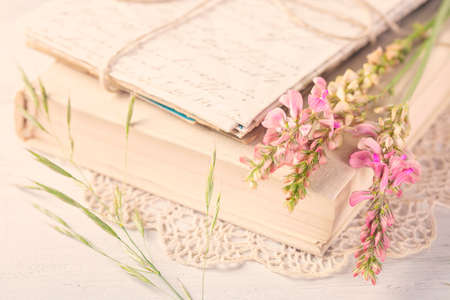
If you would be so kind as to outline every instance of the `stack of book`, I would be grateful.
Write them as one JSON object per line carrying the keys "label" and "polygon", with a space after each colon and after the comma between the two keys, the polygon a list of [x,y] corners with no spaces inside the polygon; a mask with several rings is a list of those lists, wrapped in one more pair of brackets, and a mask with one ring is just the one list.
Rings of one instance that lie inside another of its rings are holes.
{"label": "stack of book", "polygon": [[[22,114],[22,109],[26,110],[63,140],[68,138],[66,120],[67,100],[70,95],[72,110],[72,136],[76,143],[73,159],[81,165],[200,211],[204,210],[204,189],[209,160],[214,147],[217,151],[216,175],[223,198],[220,214],[221,219],[317,255],[323,254],[333,237],[337,236],[358,212],[360,207],[350,208],[347,200],[352,191],[365,188],[370,184],[372,173],[368,170],[355,170],[348,166],[348,156],[354,147],[349,137],[340,151],[328,152],[329,162],[314,173],[307,197],[290,214],[284,205],[282,188],[283,176],[278,175],[261,183],[257,189],[251,189],[244,180],[247,170],[239,161],[239,157],[252,155],[254,144],[261,140],[259,124],[267,111],[277,105],[277,99],[289,88],[304,88],[314,76],[330,70],[344,70],[346,65],[360,62],[365,53],[355,55],[341,67],[336,65],[367,43],[369,37],[380,33],[388,27],[381,14],[395,22],[425,2],[418,0],[377,1],[377,14],[363,6],[350,9],[343,3],[330,4],[328,15],[313,5],[293,4],[288,8],[312,25],[321,13],[321,30],[332,37],[344,32],[345,38],[326,37],[291,21],[285,12],[270,1],[210,1],[198,8],[195,0],[142,3],[101,0],[93,2],[85,0],[59,0],[50,2],[28,16],[27,40],[30,46],[59,58],[51,68],[40,76],[48,92],[49,118],[35,107],[32,95],[25,91],[19,91],[16,97],[16,131],[29,147],[57,156],[64,155],[55,139],[34,127]],[[445,85],[450,73],[450,64],[440,65],[440,61],[449,59],[448,51],[438,49],[434,52],[423,80],[411,103],[412,125],[411,144],[415,142],[431,123],[434,117],[447,102],[448,89],[436,88]],[[125,165],[125,122],[130,97],[129,91],[137,95],[129,138],[127,161]],[[432,2],[421,9],[414,19],[433,9]],[[105,86],[120,90],[114,94],[106,90]],[[359,23],[360,27],[348,23]]]}

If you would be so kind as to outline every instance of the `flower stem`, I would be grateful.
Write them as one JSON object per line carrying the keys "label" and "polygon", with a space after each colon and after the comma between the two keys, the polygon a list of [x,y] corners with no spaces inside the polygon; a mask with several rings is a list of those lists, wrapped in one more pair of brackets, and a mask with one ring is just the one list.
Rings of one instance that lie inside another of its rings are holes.
{"label": "flower stem", "polygon": [[[177,297],[178,299],[183,300],[183,298],[178,292],[172,285],[163,275],[158,269],[146,256],[136,244],[129,234],[125,227],[124,228],[123,224],[119,224],[119,225],[125,233],[128,239],[131,243],[138,251],[141,256],[149,266],[153,269],[155,273],[166,285]],[[131,251],[135,253],[137,253],[127,244],[122,241],[123,244]]]}
{"label": "flower stem", "polygon": [[397,74],[395,76],[387,85],[381,94],[381,96],[393,90],[393,89],[396,85],[401,79],[409,70],[414,64],[420,56],[425,48],[427,40],[422,43],[418,49],[416,49],[413,55]]}
{"label": "flower stem", "polygon": [[404,103],[408,102],[414,93],[422,77],[429,59],[430,55],[439,33],[440,33],[442,26],[448,15],[450,6],[450,0],[443,0],[440,6],[435,19],[432,26],[431,36],[424,42],[425,51],[424,56],[413,79],[409,89],[407,91],[405,96],[402,101]]}

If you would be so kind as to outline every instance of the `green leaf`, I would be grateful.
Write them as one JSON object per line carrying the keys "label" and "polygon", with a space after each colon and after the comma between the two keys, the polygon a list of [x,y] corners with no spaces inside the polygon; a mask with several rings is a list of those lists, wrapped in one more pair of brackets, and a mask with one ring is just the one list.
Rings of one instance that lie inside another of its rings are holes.
{"label": "green leaf", "polygon": [[216,209],[215,214],[212,221],[211,228],[211,232],[213,231],[217,222],[218,217],[220,209],[221,194],[219,192],[219,194],[216,201]]}
{"label": "green leaf", "polygon": [[144,283],[149,284],[153,286],[155,286],[156,285],[152,282],[146,277],[136,269],[130,266],[126,265],[120,265],[120,267],[124,270],[131,276],[143,282]]}
{"label": "green leaf", "polygon": [[136,99],[135,95],[133,95],[130,100],[129,107],[128,105],[128,110],[126,122],[126,139],[128,140],[129,131],[132,117],[133,113],[133,111],[135,100]]}
{"label": "green leaf", "polygon": [[[132,259],[137,263],[143,266],[144,268],[148,266],[144,259],[128,248],[125,247],[125,250]],[[148,271],[154,272],[154,270],[147,268]]]}
{"label": "green leaf", "polygon": [[19,107],[23,116],[32,123],[33,123],[34,126],[40,129],[45,132],[45,133],[50,134],[44,127],[41,123],[25,110],[21,107]]}
{"label": "green leaf", "polygon": [[119,240],[121,240],[117,234],[109,225],[104,222],[92,212],[88,209],[67,195],[55,189],[38,182],[34,181],[35,184],[48,193],[51,194],[66,203],[79,209],[103,230]]}
{"label": "green leaf", "polygon": [[35,203],[33,203],[33,206],[42,213],[48,217],[56,221],[65,227],[69,229],[71,228],[63,219],[47,209],[42,207]]}
{"label": "green leaf", "polygon": [[92,245],[93,244],[84,237],[77,233],[72,231],[72,233],[75,239],[79,241],[89,247],[93,249],[98,252],[100,252]]}
{"label": "green leaf", "polygon": [[183,283],[179,278],[178,280],[183,291],[188,300],[193,300],[192,296],[191,295],[184,284]]}
{"label": "green leaf", "polygon": [[39,110],[40,104],[39,98],[34,87],[33,86],[30,81],[23,69],[19,67],[19,69],[22,75],[22,78],[26,88],[31,95],[37,109],[38,110]]}
{"label": "green leaf", "polygon": [[424,72],[434,46],[438,36],[441,30],[442,26],[448,15],[450,10],[450,0],[443,0],[441,3],[435,18],[436,18],[431,30],[431,34],[429,38],[424,41],[424,54],[422,59],[417,69],[410,85],[402,101],[403,103],[408,102],[413,95],[421,79]]}
{"label": "green leaf", "polygon": [[41,94],[43,106],[47,116],[49,118],[48,101],[48,95],[46,90],[41,80],[39,78],[39,83]]}
{"label": "green leaf", "polygon": [[72,179],[78,182],[82,183],[81,181],[59,166],[52,162],[48,159],[31,150],[27,149],[27,151],[33,155],[37,161],[41,163],[57,173],[64,176]]}
{"label": "green leaf", "polygon": [[213,191],[214,187],[214,172],[216,160],[216,149],[214,149],[211,159],[209,171],[205,196],[206,204],[206,214],[209,215],[209,209]]}
{"label": "green leaf", "polygon": [[71,101],[70,96],[68,99],[66,117],[68,132],[68,134],[70,146],[70,156],[72,160],[74,148],[74,140],[72,136],[71,127]]}
{"label": "green leaf", "polygon": [[70,238],[75,238],[73,234],[68,230],[59,226],[55,225],[50,225],[53,229],[62,234]]}
{"label": "green leaf", "polygon": [[115,217],[117,217],[118,220],[121,221],[121,216],[122,198],[122,194],[118,186],[116,186],[114,192],[113,197],[113,205]]}
{"label": "green leaf", "polygon": [[68,127],[70,128],[71,120],[71,101],[70,97],[68,98],[67,107],[66,118]]}
{"label": "green leaf", "polygon": [[143,221],[138,209],[136,208],[133,213],[132,218],[134,222],[136,227],[141,234],[142,237],[144,237],[145,232],[144,225]]}

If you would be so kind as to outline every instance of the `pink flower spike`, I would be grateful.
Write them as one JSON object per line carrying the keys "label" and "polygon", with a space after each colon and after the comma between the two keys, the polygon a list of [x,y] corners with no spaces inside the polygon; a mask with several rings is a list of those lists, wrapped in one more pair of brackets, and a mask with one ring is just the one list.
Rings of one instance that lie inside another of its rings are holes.
{"label": "pink flower spike", "polygon": [[290,116],[294,119],[298,118],[299,114],[303,107],[303,100],[301,95],[298,91],[294,90],[288,90],[286,94],[281,97],[279,101],[289,109]]}
{"label": "pink flower spike", "polygon": [[283,126],[283,123],[286,119],[286,115],[284,111],[280,108],[276,108],[267,113],[265,119],[262,123],[263,126],[267,128],[279,128]]}
{"label": "pink flower spike", "polygon": [[378,127],[375,125],[371,123],[363,123],[355,126],[353,130],[353,135],[358,136],[372,136],[370,137],[376,138],[378,134]]}
{"label": "pink flower spike", "polygon": [[356,191],[351,194],[349,201],[350,206],[354,207],[354,206],[363,201],[366,200],[372,199],[373,197],[369,191]]}
{"label": "pink flower spike", "polygon": [[359,168],[367,166],[369,162],[372,162],[372,154],[368,151],[358,151],[351,154],[349,161],[350,166],[354,168]]}

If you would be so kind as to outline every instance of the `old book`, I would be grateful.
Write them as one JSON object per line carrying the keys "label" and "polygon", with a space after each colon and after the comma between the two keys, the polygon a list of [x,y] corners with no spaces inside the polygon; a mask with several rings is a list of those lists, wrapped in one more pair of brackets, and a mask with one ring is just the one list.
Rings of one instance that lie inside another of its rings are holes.
{"label": "old book", "polygon": [[[321,167],[313,176],[308,196],[298,204],[293,213],[289,213],[282,200],[284,196],[281,189],[283,179],[280,175],[264,182],[255,190],[249,188],[243,180],[248,170],[238,162],[241,155],[251,155],[253,146],[244,144],[197,124],[189,126],[179,119],[143,102],[136,103],[129,143],[127,169],[124,163],[125,134],[124,125],[129,99],[129,95],[109,93],[99,88],[96,79],[57,63],[41,76],[49,92],[49,108],[52,127],[63,140],[67,140],[66,113],[66,102],[69,90],[72,101],[72,132],[76,143],[74,159],[84,166],[200,211],[204,211],[204,188],[208,162],[213,149],[217,149],[218,158],[217,167],[218,188],[224,197],[220,214],[221,219],[267,236],[273,239],[305,250],[318,255],[323,254],[332,238],[338,234],[358,212],[359,207],[349,208],[348,197],[351,191],[367,188],[371,180],[371,172],[367,170],[353,170],[347,164],[348,156],[353,146],[349,143],[338,151],[329,153],[329,163]],[[412,130],[410,144],[418,140],[435,117],[449,101],[450,53],[446,47],[437,46],[433,53],[423,78],[411,102],[411,114]],[[58,156],[63,155],[57,143],[47,134],[34,128],[16,109],[16,126],[18,135],[25,140],[27,146]],[[49,126],[45,114],[36,112],[31,97],[23,92],[18,92],[16,99],[17,108],[24,108],[46,126]],[[449,41],[450,31],[446,30],[444,38]]]}
{"label": "old book", "polygon": [[[426,0],[309,1],[261,0],[231,0],[225,1],[213,0],[153,1],[149,3],[138,3],[108,0],[51,0],[25,19],[28,24],[27,37],[30,45],[102,78],[119,89],[136,92],[143,99],[165,109],[191,122],[198,122],[232,135],[242,138],[260,123],[267,110],[278,104],[277,99],[289,88],[300,89],[311,81],[313,76],[333,67],[365,44],[370,39],[388,27],[386,20],[397,21]],[[146,37],[138,43],[134,42],[140,37]]]}
{"label": "old book", "polygon": [[[366,187],[370,180],[370,172],[361,169],[359,176],[354,176],[356,172],[346,164],[345,155],[341,157],[333,153],[328,164],[317,172],[308,196],[291,214],[283,204],[282,176],[264,182],[254,191],[244,180],[247,170],[239,161],[240,155],[252,155],[252,145],[246,145],[200,125],[187,126],[183,121],[143,102],[135,102],[133,122],[129,137],[127,169],[125,166],[125,139],[124,124],[128,108],[129,96],[125,94],[111,94],[99,88],[96,79],[60,64],[55,64],[41,76],[49,95],[50,126],[43,111],[37,112],[29,95],[19,92],[15,103],[34,115],[47,128],[51,127],[62,140],[68,141],[66,119],[66,106],[69,89],[72,106],[72,132],[75,143],[74,159],[84,166],[200,211],[204,210],[204,192],[209,159],[215,147],[217,151],[217,190],[222,191],[223,199],[219,218],[319,255],[324,250],[324,246],[333,234],[337,214],[351,214],[352,210],[345,204],[350,190]],[[53,137],[37,129],[22,117],[20,110],[17,110],[17,130],[28,146],[58,156],[64,156],[64,151]]]}

